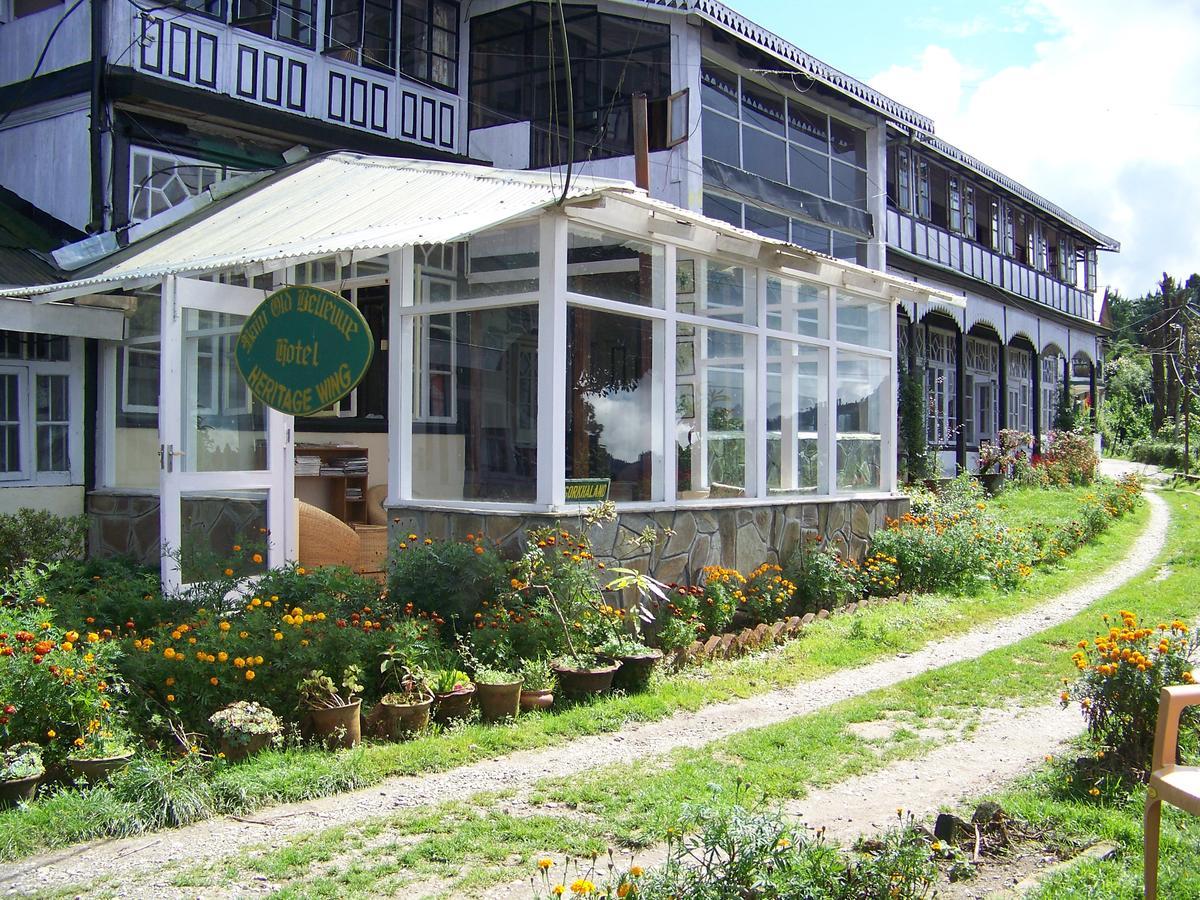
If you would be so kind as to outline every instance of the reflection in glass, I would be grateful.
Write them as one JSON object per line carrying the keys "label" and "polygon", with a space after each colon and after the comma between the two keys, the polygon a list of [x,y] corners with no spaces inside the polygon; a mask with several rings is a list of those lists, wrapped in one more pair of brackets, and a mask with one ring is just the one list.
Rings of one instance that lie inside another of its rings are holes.
{"label": "reflection in glass", "polygon": [[568,234],[567,291],[593,297],[659,308],[663,308],[665,291],[664,252],[662,245],[647,243],[571,224]]}
{"label": "reflection in glass", "polygon": [[469,241],[447,244],[420,245],[414,248],[414,297],[417,304],[429,304],[484,297],[507,296],[536,293],[539,286],[539,228],[535,223],[496,229],[472,236]]}
{"label": "reflection in glass", "polygon": [[771,493],[814,493],[820,488],[822,471],[827,464],[819,437],[828,429],[827,376],[826,350],[770,338],[767,342],[767,388],[766,411],[767,446],[767,486]]}
{"label": "reflection in glass", "polygon": [[828,336],[829,288],[820,285],[768,274],[766,287],[767,303],[767,327],[773,329],[811,337],[824,338]]}
{"label": "reflection in glass", "polygon": [[678,311],[729,321],[753,324],[756,320],[756,269],[691,254],[681,250],[677,256],[676,289]]}
{"label": "reflection in glass", "polygon": [[837,488],[847,490],[866,490],[879,489],[881,485],[881,443],[882,427],[885,420],[891,363],[890,359],[864,356],[841,352],[837,361]]}
{"label": "reflection in glass", "polygon": [[414,318],[414,380],[412,451],[412,491],[414,498],[449,500],[533,501],[536,497],[537,383],[538,312],[534,305],[422,316]]}
{"label": "reflection in glass", "polygon": [[168,549],[180,553],[182,583],[189,584],[221,578],[228,568],[237,578],[266,572],[269,536],[268,529],[268,492],[264,490],[243,490],[223,492],[185,492],[181,497],[181,547]]}
{"label": "reflection in glass", "polygon": [[266,468],[266,438],[263,404],[252,396],[234,361],[234,346],[245,316],[194,309],[185,309],[183,339],[182,418],[183,454],[178,463],[186,472],[252,471]]}
{"label": "reflection in glass", "polygon": [[661,414],[661,387],[655,384],[653,365],[654,323],[648,320],[573,307],[568,310],[567,337],[567,367],[568,391],[566,451],[566,478],[612,478],[610,498],[617,501],[662,500],[661,467],[663,432]]}
{"label": "reflection in glass", "polygon": [[890,304],[842,290],[837,290],[837,337],[839,341],[884,350],[889,349],[894,321],[894,310]]}
{"label": "reflection in glass", "polygon": [[746,416],[753,395],[748,376],[752,339],[746,335],[708,328],[680,325],[677,334],[677,367],[676,438],[677,486],[680,499],[715,499],[746,496],[747,480],[746,457],[747,443]]}

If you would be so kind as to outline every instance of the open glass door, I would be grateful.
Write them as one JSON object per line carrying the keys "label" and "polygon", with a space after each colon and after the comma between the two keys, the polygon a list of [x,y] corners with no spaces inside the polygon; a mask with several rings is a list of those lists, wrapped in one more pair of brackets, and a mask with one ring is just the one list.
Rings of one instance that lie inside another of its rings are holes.
{"label": "open glass door", "polygon": [[162,290],[162,355],[160,397],[162,577],[164,590],[173,591],[183,586],[225,576],[250,577],[294,558],[292,417],[271,409],[252,396],[236,365],[233,350],[241,326],[266,295],[262,291],[169,276]]}

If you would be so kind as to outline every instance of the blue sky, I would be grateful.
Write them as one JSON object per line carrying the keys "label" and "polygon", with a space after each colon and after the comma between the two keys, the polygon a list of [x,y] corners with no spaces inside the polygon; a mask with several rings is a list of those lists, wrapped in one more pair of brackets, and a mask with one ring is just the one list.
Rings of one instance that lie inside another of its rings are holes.
{"label": "blue sky", "polygon": [[1129,295],[1150,291],[1165,270],[1181,278],[1200,269],[1200,3],[1190,0],[1018,0],[903,3],[872,0],[834,4],[772,0],[724,0],[730,6],[821,59],[934,119],[938,135],[991,164],[1122,243],[1122,253],[1101,256],[1101,281]]}

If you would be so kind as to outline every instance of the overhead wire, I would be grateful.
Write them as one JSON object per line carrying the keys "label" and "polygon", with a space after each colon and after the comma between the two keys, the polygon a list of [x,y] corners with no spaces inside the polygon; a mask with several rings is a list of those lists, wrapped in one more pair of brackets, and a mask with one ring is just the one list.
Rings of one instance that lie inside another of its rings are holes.
{"label": "overhead wire", "polygon": [[0,115],[0,126],[8,119],[16,109],[20,108],[32,85],[45,61],[51,46],[63,25],[72,14],[83,4],[86,0],[76,0],[62,15],[55,24],[42,47],[32,72],[24,81],[21,89],[17,94],[10,108]]}

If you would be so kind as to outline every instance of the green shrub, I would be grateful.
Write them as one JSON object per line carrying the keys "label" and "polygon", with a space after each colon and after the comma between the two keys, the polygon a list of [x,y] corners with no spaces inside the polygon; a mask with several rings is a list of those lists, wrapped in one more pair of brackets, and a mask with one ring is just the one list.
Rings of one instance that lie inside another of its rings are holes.
{"label": "green shrub", "polygon": [[703,591],[698,603],[698,612],[706,635],[718,635],[727,631],[744,599],[746,580],[737,570],[714,565],[703,567],[701,587]]}
{"label": "green shrub", "polygon": [[821,609],[833,610],[851,602],[861,594],[858,567],[841,557],[837,550],[819,546],[815,535],[806,542],[802,540],[784,563],[783,577],[794,586],[793,609],[797,614],[815,613]]}
{"label": "green shrub", "polygon": [[1051,485],[1058,486],[1091,484],[1094,480],[1099,462],[1091,435],[1067,430],[1057,430],[1046,436],[1046,448],[1041,455],[1040,463]]}
{"label": "green shrub", "polygon": [[30,560],[48,562],[81,558],[86,548],[87,516],[62,516],[42,510],[21,507],[16,513],[0,514],[0,574]]}
{"label": "green shrub", "polygon": [[481,610],[483,601],[494,599],[508,587],[507,568],[495,549],[473,538],[464,542],[420,540],[417,535],[409,535],[407,540],[398,541],[390,557],[388,584],[390,602],[394,605],[411,603],[414,609],[442,617],[457,630],[465,630]]}
{"label": "green shrub", "polygon": [[[1071,659],[1080,673],[1076,682],[1059,695],[1064,706],[1078,702],[1092,740],[1116,770],[1144,778],[1149,772],[1161,691],[1164,686],[1194,683],[1192,668],[1200,639],[1185,622],[1160,623],[1157,628],[1143,626],[1132,611],[1119,611],[1119,622],[1103,616],[1106,631],[1090,641],[1082,639]],[[1200,726],[1200,709],[1186,709],[1181,720],[1180,747],[1195,750]]]}
{"label": "green shrub", "polygon": [[656,625],[655,642],[665,653],[688,647],[699,638],[706,637],[705,628],[699,614],[699,602],[704,590],[698,586],[673,585],[668,585],[668,596],[666,601],[660,604],[656,614]]}

